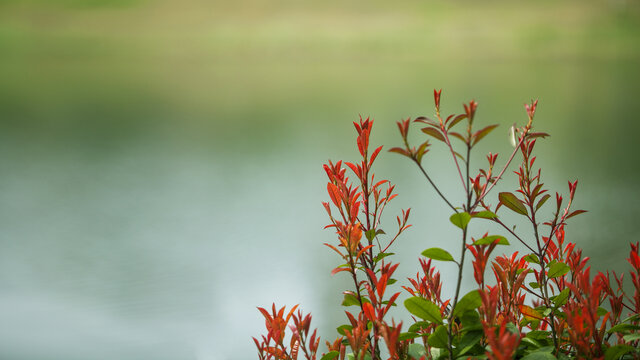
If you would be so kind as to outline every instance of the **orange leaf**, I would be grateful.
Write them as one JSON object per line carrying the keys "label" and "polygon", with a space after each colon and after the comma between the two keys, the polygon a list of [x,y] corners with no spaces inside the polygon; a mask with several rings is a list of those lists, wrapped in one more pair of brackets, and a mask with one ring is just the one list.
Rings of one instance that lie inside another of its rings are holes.
{"label": "orange leaf", "polygon": [[335,206],[339,207],[340,209],[340,203],[341,195],[340,191],[336,185],[330,182],[329,182],[327,186],[327,188],[329,195]]}
{"label": "orange leaf", "polygon": [[349,268],[341,267],[337,267],[331,271],[331,275],[334,275],[340,272],[344,271],[348,271],[350,270]]}
{"label": "orange leaf", "polygon": [[529,306],[525,305],[518,305],[520,311],[528,320],[535,319],[539,320],[543,320],[544,318],[539,312]]}

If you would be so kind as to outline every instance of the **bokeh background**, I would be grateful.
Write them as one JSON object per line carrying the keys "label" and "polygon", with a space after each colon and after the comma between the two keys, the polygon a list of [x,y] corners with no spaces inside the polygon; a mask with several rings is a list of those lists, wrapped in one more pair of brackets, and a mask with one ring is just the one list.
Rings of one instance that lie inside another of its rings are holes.
{"label": "bokeh background", "polygon": [[[553,134],[537,146],[545,183],[552,189],[567,193],[566,180],[579,179],[576,207],[590,210],[571,221],[566,236],[584,248],[596,269],[624,270],[629,241],[637,241],[640,205],[638,149],[640,77],[640,5],[636,0],[524,1],[338,1],[270,0],[212,1],[200,0],[0,0],[0,359],[255,359],[252,337],[262,333],[263,321],[255,306],[300,304],[305,312],[311,312],[324,340],[336,338],[335,327],[344,321],[339,294],[350,285],[345,278],[328,274],[340,261],[323,243],[335,241],[322,208],[327,183],[321,165],[329,159],[357,159],[353,126],[359,115],[376,118],[372,142],[388,148],[399,144],[395,120],[433,113],[432,88],[442,88],[445,111],[460,112],[462,102],[475,99],[480,103],[477,121],[502,125],[480,145],[475,169],[487,151],[508,153],[507,128],[514,122],[525,122],[524,103],[539,98],[536,129]],[[448,213],[407,159],[385,152],[378,158],[376,174],[395,183],[400,194],[387,214],[390,234],[399,208],[412,207],[412,229],[397,243],[398,283],[418,270],[418,254],[427,247],[442,246],[455,253],[455,228],[447,224]],[[454,197],[459,188],[445,153],[435,149],[425,161],[444,191]],[[453,278],[453,268],[442,266],[445,281]],[[450,280],[443,291],[454,291]]]}

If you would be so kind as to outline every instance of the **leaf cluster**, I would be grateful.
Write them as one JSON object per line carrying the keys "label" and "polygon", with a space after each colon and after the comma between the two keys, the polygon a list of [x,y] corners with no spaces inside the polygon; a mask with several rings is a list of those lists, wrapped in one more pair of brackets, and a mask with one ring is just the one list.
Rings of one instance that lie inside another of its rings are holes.
{"label": "leaf cluster", "polygon": [[[556,192],[550,215],[545,206],[553,197],[542,181],[542,170],[536,167],[535,144],[549,134],[532,131],[537,101],[525,105],[527,120],[522,127],[513,126],[509,131],[514,149],[502,166],[497,165],[498,154],[488,153],[486,165],[474,172],[471,166],[471,150],[495,129],[497,124],[474,129],[478,104],[474,101],[464,104],[464,113],[444,116],[440,113],[441,91],[434,91],[435,117],[420,116],[414,119],[428,139],[413,147],[408,139],[411,118],[397,123],[404,146],[388,150],[409,158],[451,211],[449,220],[458,234],[458,250],[427,247],[419,257],[420,271],[401,286],[406,298],[401,301],[402,291],[393,290],[397,281],[393,275],[399,265],[390,260],[394,254],[389,249],[409,227],[410,208],[397,215],[397,229],[390,237],[381,226],[381,218],[388,203],[396,197],[395,188],[389,181],[376,179],[372,169],[382,147],[369,151],[369,140],[374,121],[367,118],[354,123],[357,132],[356,145],[361,158],[355,162],[329,162],[324,167],[328,178],[327,189],[330,201],[323,203],[338,241],[324,244],[340,256],[340,263],[330,273],[347,275],[353,284],[341,294],[347,322],[337,327],[337,339],[325,342],[327,351],[321,354],[318,348],[320,340],[315,331],[310,332],[311,316],[296,312],[297,305],[285,314],[285,308],[259,309],[265,319],[267,335],[255,340],[259,359],[379,360],[466,359],[640,359],[640,244],[632,244],[627,260],[630,265],[631,291],[625,291],[623,274],[600,272],[592,276],[588,261],[576,244],[564,238],[569,219],[586,211],[572,208],[578,181],[568,183],[568,196]],[[458,205],[442,192],[422,163],[434,139],[446,147],[456,168],[464,201]],[[457,265],[455,289],[450,296],[444,296],[440,273],[434,264],[441,261]],[[511,190],[492,195],[492,191],[514,161],[519,161],[516,186]],[[402,303],[412,319],[407,325],[388,316],[389,309]],[[507,223],[505,212],[524,217],[529,225],[524,230]],[[507,249],[512,241],[520,242],[527,251],[493,255],[495,249]],[[473,272],[476,288],[461,290],[463,274]],[[475,229],[489,223],[496,224],[501,231],[491,234]],[[471,257],[471,272],[465,260],[466,256]],[[353,181],[347,175],[347,169],[353,174]]]}

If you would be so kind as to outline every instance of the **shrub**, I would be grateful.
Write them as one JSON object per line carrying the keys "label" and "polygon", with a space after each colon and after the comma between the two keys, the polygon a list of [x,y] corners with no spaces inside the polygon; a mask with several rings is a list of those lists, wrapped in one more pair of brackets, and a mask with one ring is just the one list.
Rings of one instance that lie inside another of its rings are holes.
{"label": "shrub", "polygon": [[[477,358],[502,359],[559,359],[564,358],[599,359],[640,358],[640,256],[638,243],[632,244],[629,259],[633,295],[624,291],[622,274],[600,272],[593,277],[581,250],[564,238],[567,220],[586,211],[572,209],[578,181],[568,182],[568,195],[551,194],[542,181],[540,168],[536,168],[534,150],[538,140],[549,135],[532,130],[537,101],[525,105],[527,120],[525,126],[510,128],[513,151],[501,168],[496,166],[498,154],[488,153],[485,167],[472,174],[469,160],[475,146],[498,125],[489,125],[476,130],[474,121],[477,105],[475,101],[465,104],[463,114],[444,117],[440,112],[441,91],[434,91],[435,118],[419,117],[414,120],[429,138],[417,147],[409,144],[410,118],[397,123],[404,146],[388,150],[408,158],[415,165],[452,213],[449,221],[459,229],[459,257],[455,258],[448,250],[434,247],[424,250],[419,260],[421,272],[402,287],[408,296],[403,303],[413,319],[411,324],[397,323],[387,315],[390,308],[398,303],[401,292],[392,289],[395,281],[392,277],[398,265],[392,262],[390,248],[408,227],[409,208],[396,217],[398,227],[393,236],[387,236],[380,226],[384,209],[395,196],[394,187],[389,181],[374,178],[372,167],[382,148],[368,149],[373,121],[367,118],[354,123],[357,133],[356,143],[361,159],[357,162],[330,162],[324,166],[328,178],[327,190],[330,201],[323,203],[338,241],[324,244],[339,255],[342,264],[333,269],[332,274],[343,273],[352,280],[353,289],[344,292],[343,306],[357,309],[344,311],[349,323],[338,327],[339,338],[326,342],[327,350],[320,359],[440,359]],[[315,330],[310,334],[311,315],[305,315],[295,306],[288,312],[273,305],[271,311],[259,308],[266,321],[267,335],[255,340],[259,359],[317,359],[320,340]],[[421,163],[432,145],[432,141],[443,143],[451,156],[465,201],[456,205],[442,193]],[[443,297],[440,274],[434,266],[433,260],[456,263],[457,281],[453,298]],[[516,157],[520,159],[517,187],[511,192],[501,192],[491,201],[492,192]],[[507,236],[485,233],[474,238],[470,229],[471,220],[481,226],[483,221],[497,224]],[[531,228],[527,236],[503,220],[503,212],[512,212],[526,219]],[[527,252],[490,257],[497,248],[509,245],[507,237],[522,244]],[[477,288],[461,295],[461,281],[464,270],[472,271]],[[495,279],[490,286],[484,277],[488,265]],[[546,218],[540,210],[545,206],[553,208],[553,215]],[[471,257],[471,268],[464,269],[467,254]],[[346,174],[353,173],[353,182]]]}

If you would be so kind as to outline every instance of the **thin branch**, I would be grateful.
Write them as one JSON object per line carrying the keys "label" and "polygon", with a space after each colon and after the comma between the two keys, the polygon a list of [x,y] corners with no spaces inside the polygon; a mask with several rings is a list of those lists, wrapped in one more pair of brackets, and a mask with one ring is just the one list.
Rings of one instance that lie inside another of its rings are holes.
{"label": "thin branch", "polygon": [[533,253],[537,252],[530,246],[520,237],[511,229],[502,222],[497,218],[496,217],[493,221],[499,224],[519,241],[528,249]]}
{"label": "thin branch", "polygon": [[[442,127],[442,131],[446,140],[446,144],[450,150],[452,156],[454,161],[464,189],[466,194],[468,191],[468,185],[465,181],[460,168],[459,164],[457,160],[457,157],[452,145],[451,144],[447,131],[444,128],[444,124]],[[467,165],[468,163],[468,157],[466,161]]]}
{"label": "thin branch", "polygon": [[458,211],[447,199],[440,191],[433,181],[431,179],[422,166],[418,161],[414,159],[414,161],[418,166],[421,171],[426,178],[438,194],[454,212],[458,213]]}
{"label": "thin branch", "polygon": [[498,175],[493,181],[491,185],[477,198],[472,207],[475,208],[479,202],[483,200],[493,188],[501,179],[504,173],[507,169],[514,158],[525,138],[523,135],[516,147],[511,154],[509,158],[501,171]]}

